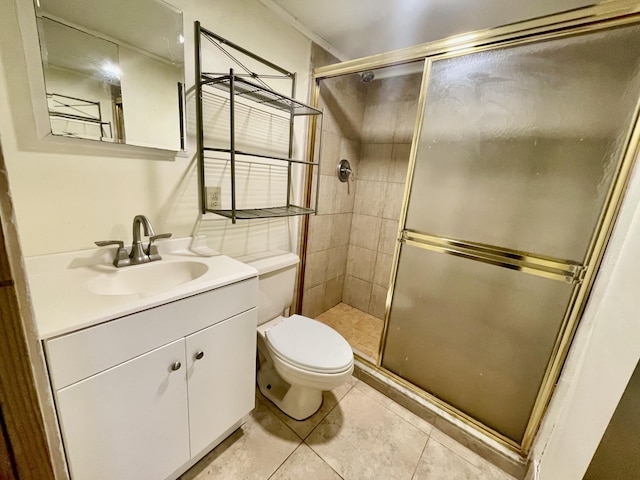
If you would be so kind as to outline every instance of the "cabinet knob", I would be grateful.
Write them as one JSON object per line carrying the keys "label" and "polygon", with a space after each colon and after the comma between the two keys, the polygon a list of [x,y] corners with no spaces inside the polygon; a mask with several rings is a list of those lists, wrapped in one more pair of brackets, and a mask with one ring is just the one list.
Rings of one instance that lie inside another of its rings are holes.
{"label": "cabinet knob", "polygon": [[180,369],[181,367],[181,362],[177,361],[171,365],[171,369],[172,371],[176,371]]}
{"label": "cabinet knob", "polygon": [[204,356],[204,352],[202,351],[198,351],[195,355],[195,359],[199,360],[203,358]]}

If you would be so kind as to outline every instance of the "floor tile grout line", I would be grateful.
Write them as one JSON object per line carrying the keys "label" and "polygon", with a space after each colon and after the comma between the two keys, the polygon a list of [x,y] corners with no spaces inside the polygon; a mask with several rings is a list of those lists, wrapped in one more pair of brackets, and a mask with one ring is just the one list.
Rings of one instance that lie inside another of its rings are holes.
{"label": "floor tile grout line", "polygon": [[[336,403],[318,422],[304,437],[299,434],[290,426],[286,422],[279,418],[277,412],[273,411],[277,409],[277,410],[281,411],[260,392],[262,398],[268,409],[272,410],[275,416],[275,418],[291,431],[292,431],[295,436],[301,440],[301,443],[303,443],[332,411],[336,408],[345,396],[355,387],[355,382],[349,389]],[[361,380],[357,379],[356,383]],[[256,390],[259,391],[258,387]],[[323,400],[324,403],[324,397]]]}
{"label": "floor tile grout line", "polygon": [[[309,448],[341,478],[344,479],[338,472],[315,451],[312,446],[306,443],[306,439],[310,437],[313,432],[318,428],[323,421],[342,401],[356,386],[358,382],[362,382],[363,381],[357,378],[357,382],[353,384],[349,390],[340,398],[334,407],[329,410],[319,421],[315,427],[303,438],[281,419],[276,416],[274,417],[294,434],[301,441],[294,449],[272,473],[267,478],[267,480],[271,479],[275,474],[289,458],[302,444]],[[412,426],[427,436],[425,443],[411,478],[413,479],[427,446],[430,441],[434,441],[462,460],[476,469],[481,473],[484,473],[484,469],[476,465],[443,443],[432,437],[431,432],[427,433],[404,418],[373,397],[368,395],[367,393],[357,388],[357,390],[371,400],[383,407],[388,411],[408,424]],[[272,409],[272,406],[268,404],[268,408]],[[385,395],[380,392],[379,391],[380,395]],[[269,401],[265,398],[267,402]],[[393,402],[390,398],[389,400]],[[451,440],[455,442],[452,438]],[[464,447],[461,443],[460,445]]]}
{"label": "floor tile grout line", "polygon": [[426,440],[422,450],[415,467],[411,476],[411,480],[414,480],[416,474],[424,455],[428,444],[431,439],[431,435],[429,434]]}
{"label": "floor tile grout line", "polygon": [[275,470],[268,476],[266,480],[270,480],[287,461],[300,447],[300,446],[304,444],[304,441],[301,441],[293,450],[282,462],[281,464],[277,466]]}
{"label": "floor tile grout line", "polygon": [[[318,423],[307,435],[303,440],[303,443],[309,448],[325,463],[335,472],[335,469],[325,460],[320,455],[313,447],[313,446],[307,443],[306,441],[312,434],[322,423],[325,418],[334,410],[355,387],[360,380],[355,377],[351,377],[356,379],[356,381],[346,393],[340,398],[336,404]],[[344,477],[337,472],[336,472],[340,478],[344,480]]]}
{"label": "floor tile grout line", "polygon": [[[476,465],[470,461],[468,460],[463,456],[459,454],[455,451],[443,443],[434,438],[432,440],[440,445],[444,448],[458,457],[482,473],[484,472],[484,468],[481,467]],[[486,462],[489,464],[491,464],[488,460],[482,459],[482,457],[479,458],[484,462]],[[466,448],[464,445],[460,444],[461,445]],[[471,453],[476,453],[472,451],[471,451]]]}
{"label": "floor tile grout line", "polygon": [[304,438],[302,438],[303,444],[307,438],[313,433],[324,420],[340,403],[355,387],[355,382],[336,403],[319,421],[307,434]]}
{"label": "floor tile grout line", "polygon": [[[432,428],[438,431],[452,441],[468,450],[473,454],[479,457],[482,462],[487,464],[512,477],[516,480],[516,478],[498,465],[463,443],[457,440],[439,428],[433,423],[423,418],[406,407],[397,401],[386,395],[372,386],[362,379],[358,379],[365,385],[391,401],[392,402],[403,408],[413,415],[432,426]],[[464,457],[434,438],[435,441],[444,446],[473,466],[482,470],[484,469],[475,465]],[[431,437],[431,432],[429,434]]]}
{"label": "floor tile grout line", "polygon": [[326,461],[320,454],[320,453],[315,450],[313,446],[313,445],[308,444],[305,440],[303,443],[309,448],[312,450],[315,455],[316,455],[325,463],[335,472],[337,473],[340,478],[344,480],[344,477],[337,472],[336,471],[329,462]]}
{"label": "floor tile grout line", "polygon": [[344,478],[340,473],[335,470],[331,464],[330,464],[315,451],[311,446],[307,444],[303,440],[303,444],[309,448],[322,462],[331,468],[332,471],[336,473],[340,479],[344,480]]}
{"label": "floor tile grout line", "polygon": [[[369,395],[365,392],[359,389],[358,389],[361,393],[385,408],[390,412],[398,417],[402,420],[428,436],[430,439],[431,432],[425,432],[420,428],[411,422],[392,410],[383,403],[378,400],[372,396]],[[377,392],[381,395],[393,402],[400,407],[404,409],[409,413],[413,415],[427,423],[431,425],[432,429],[436,428],[435,426],[426,420],[423,419],[393,400],[382,393],[374,389],[365,382],[362,382],[370,388]],[[361,382],[363,380],[358,380]],[[354,384],[354,388],[356,388]]]}
{"label": "floor tile grout line", "polygon": [[[256,389],[260,394],[262,398],[261,399],[268,410],[273,414],[274,418],[284,425],[284,426],[294,434],[296,438],[300,439],[298,446],[304,442],[304,438],[303,438],[288,425],[285,421],[278,417],[278,414],[273,410],[278,408],[260,392],[256,384]],[[285,415],[283,411],[284,416]],[[254,409],[255,411],[255,406]]]}
{"label": "floor tile grout line", "polygon": [[[396,413],[391,410],[387,407],[366,394],[366,392],[358,391],[363,395],[377,405],[384,408],[389,413],[403,421],[407,425],[414,428],[419,434],[425,435],[424,444],[419,455],[412,473],[410,478],[413,478],[422,458],[427,444],[430,438],[430,433],[425,432],[409,422]],[[331,464],[325,460],[319,452],[317,452],[313,446],[309,444],[305,441],[305,445],[312,449],[312,451],[331,467]],[[355,387],[355,384],[346,395],[344,395],[341,400],[347,397],[348,393],[352,391]],[[340,478],[345,479],[341,475]]]}

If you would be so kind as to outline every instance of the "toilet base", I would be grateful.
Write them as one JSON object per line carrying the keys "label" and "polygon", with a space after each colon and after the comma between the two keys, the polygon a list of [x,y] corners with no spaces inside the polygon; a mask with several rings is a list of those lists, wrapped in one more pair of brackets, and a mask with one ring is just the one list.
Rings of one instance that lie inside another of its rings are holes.
{"label": "toilet base", "polygon": [[295,420],[303,420],[310,417],[318,411],[322,404],[323,398],[321,390],[298,385],[291,385],[284,380],[277,372],[271,363],[270,368],[266,365],[259,370],[257,374],[257,380],[258,386],[262,394],[284,413]]}
{"label": "toilet base", "polygon": [[284,413],[295,420],[303,420],[315,414],[321,406],[323,401],[323,391],[335,389],[349,380],[353,371],[353,362],[346,370],[336,373],[322,373],[301,369],[281,359],[270,351],[265,338],[266,329],[273,326],[272,321],[259,327],[257,340],[259,368],[257,374],[257,382],[261,393]]}

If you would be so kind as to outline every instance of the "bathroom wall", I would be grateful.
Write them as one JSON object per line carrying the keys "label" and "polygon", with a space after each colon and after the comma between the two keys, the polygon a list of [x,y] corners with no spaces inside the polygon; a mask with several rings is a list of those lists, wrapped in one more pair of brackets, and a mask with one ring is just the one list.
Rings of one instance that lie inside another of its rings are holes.
{"label": "bathroom wall", "polygon": [[356,195],[354,203],[343,297],[343,302],[379,318],[383,318],[405,186],[411,142],[415,125],[417,105],[421,81],[421,72],[413,74],[376,79],[366,84],[366,95],[363,127],[361,141],[361,158],[355,173]]}
{"label": "bathroom wall", "polygon": [[[180,139],[180,129],[178,105],[175,101],[177,83],[182,81],[180,70],[171,65],[159,61],[128,48],[120,46],[118,50],[119,65],[121,70],[121,89],[124,107],[123,111],[126,134],[128,138],[135,139],[137,145],[145,145],[158,147],[158,138],[162,138],[165,143],[162,148],[171,149],[180,149],[179,142],[174,139]],[[154,118],[153,131],[149,127],[149,117]]]}
{"label": "bathroom wall", "polygon": [[[212,2],[201,0],[178,0],[171,2],[184,10],[184,22],[188,131],[188,155],[163,157],[148,151],[106,150],[99,144],[62,143],[43,140],[38,137],[32,102],[32,84],[44,91],[42,79],[28,75],[28,62],[40,62],[39,58],[30,54],[35,34],[35,19],[24,15],[25,10],[33,12],[28,1],[0,0],[0,102],[5,108],[0,116],[0,134],[7,164],[24,255],[28,256],[91,248],[95,240],[112,239],[131,241],[131,221],[137,213],[147,214],[158,232],[172,232],[176,237],[187,236],[195,232],[207,235],[210,246],[238,255],[268,248],[296,249],[298,219],[231,224],[228,220],[207,219],[204,226],[199,210],[195,157],[193,84],[194,80],[193,39],[193,21],[198,20],[209,29],[298,74],[298,98],[307,101],[309,73],[310,41],[255,0],[223,0]],[[296,130],[295,153],[300,156],[305,150],[305,128]]]}
{"label": "bathroom wall", "polygon": [[638,440],[640,436],[640,379],[640,364],[637,365],[627,386],[585,475],[583,480],[606,480],[612,478],[619,480],[636,480],[640,471],[640,444]]}
{"label": "bathroom wall", "polygon": [[[356,182],[341,183],[336,176],[337,165],[340,159],[347,159],[354,170],[358,169],[360,154],[360,139],[365,107],[365,88],[357,75],[350,75],[326,80],[321,83],[319,105],[324,109],[318,209],[318,215],[309,217],[309,227],[302,313],[311,317],[315,317],[342,301],[346,270],[353,208],[356,197]],[[332,63],[332,57],[314,44],[312,62],[315,67]]]}

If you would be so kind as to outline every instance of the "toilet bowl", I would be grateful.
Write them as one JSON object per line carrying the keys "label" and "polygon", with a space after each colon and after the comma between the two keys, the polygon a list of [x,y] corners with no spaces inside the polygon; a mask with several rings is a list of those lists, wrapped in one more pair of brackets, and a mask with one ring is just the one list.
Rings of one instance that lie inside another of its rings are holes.
{"label": "toilet bowl", "polygon": [[314,414],[322,404],[322,391],[335,388],[346,382],[353,372],[354,360],[352,349],[346,340],[332,328],[320,322],[300,315],[281,316],[291,303],[297,265],[300,259],[293,253],[271,253],[265,256],[241,259],[259,271],[258,334],[258,362],[257,382],[261,393],[287,415],[297,420],[302,420]]}

